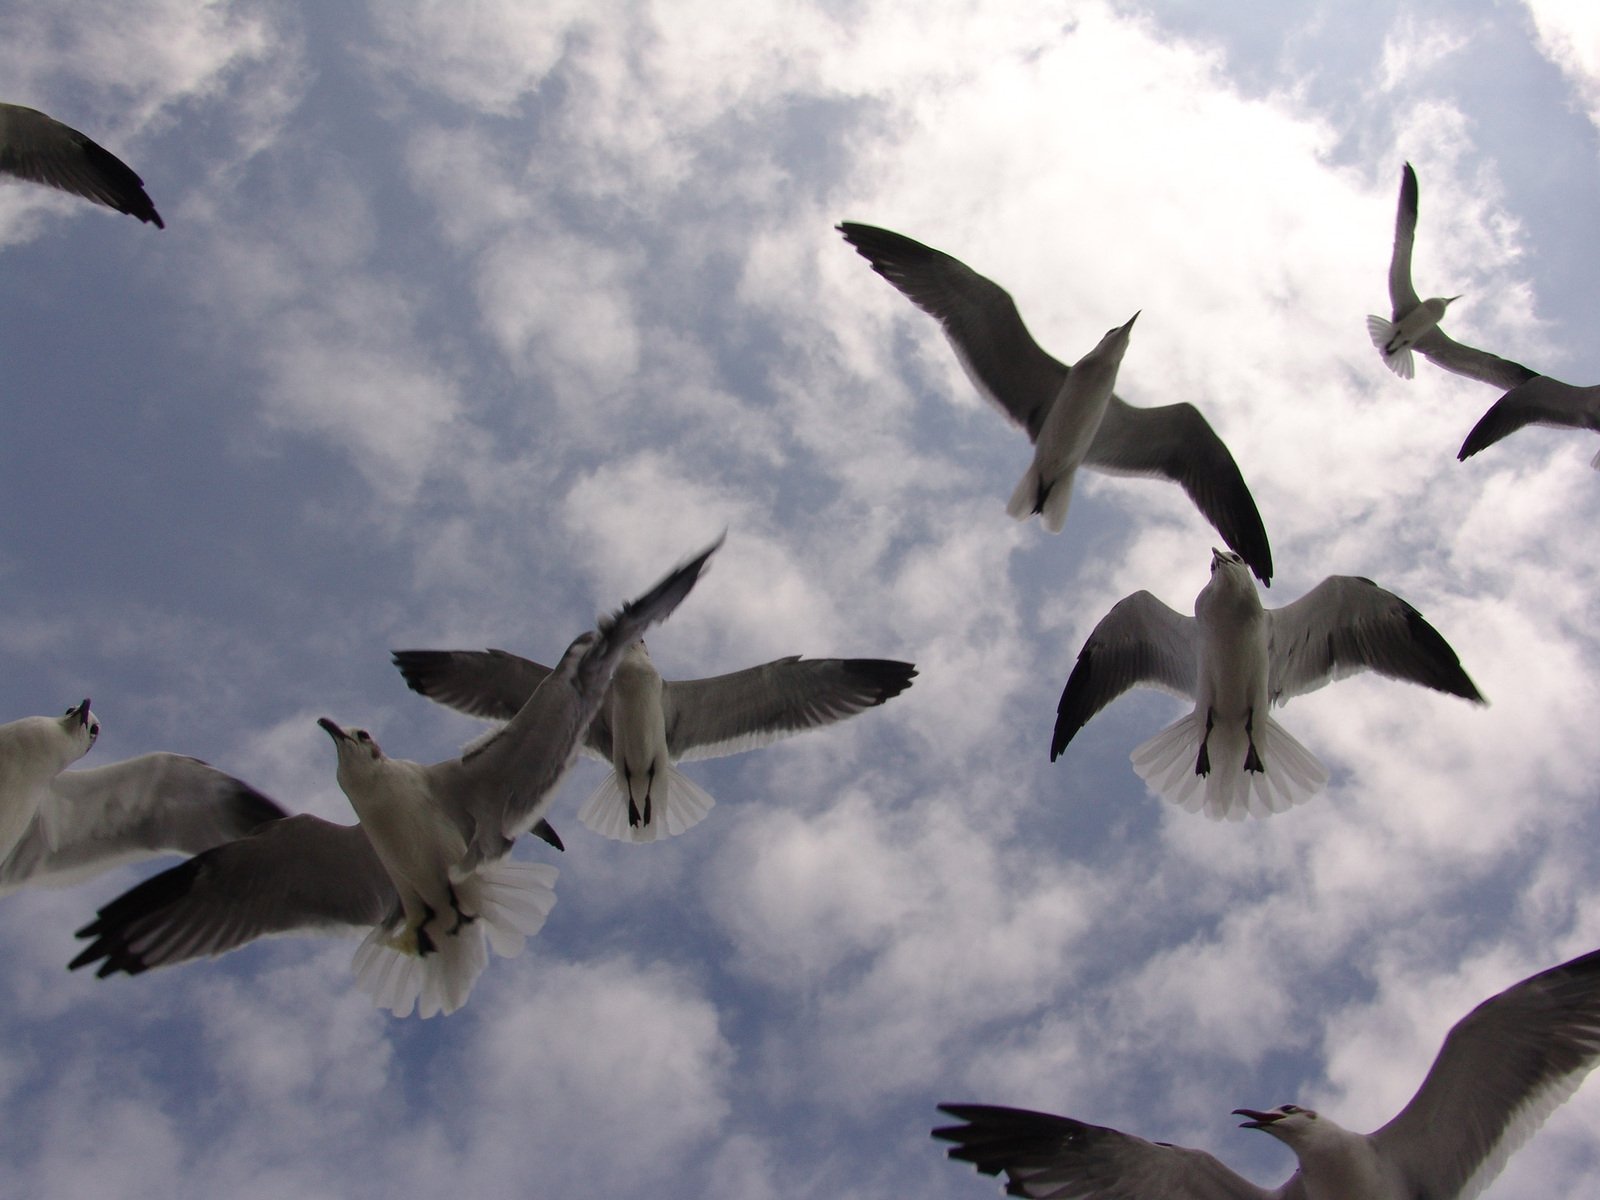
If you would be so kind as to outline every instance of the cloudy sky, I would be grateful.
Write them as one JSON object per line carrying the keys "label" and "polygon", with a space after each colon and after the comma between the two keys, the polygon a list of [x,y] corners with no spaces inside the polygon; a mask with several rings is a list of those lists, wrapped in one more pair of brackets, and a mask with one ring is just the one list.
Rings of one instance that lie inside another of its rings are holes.
{"label": "cloudy sky", "polygon": [[[352,988],[352,939],[290,938],[130,980],[66,972],[77,926],[151,867],[0,901],[0,1191],[9,1196],[940,1198],[994,1193],[927,1138],[939,1100],[1025,1104],[1207,1149],[1267,1185],[1287,1176],[1293,1156],[1228,1113],[1293,1100],[1373,1129],[1409,1098],[1450,1024],[1492,991],[1600,943],[1596,710],[1600,703],[1600,486],[1593,435],[1531,429],[1461,465],[1454,451],[1497,392],[1422,364],[1410,384],[1383,369],[1362,320],[1382,311],[1401,163],[1419,174],[1418,291],[1464,295],[1445,324],[1454,335],[1579,384],[1600,381],[1594,232],[1600,212],[1600,23],[1582,0],[984,4],[435,3],[350,5],[12,0],[0,14],[0,99],[41,107],[123,155],[146,179],[165,232],[37,187],[0,186],[0,720],[93,700],[105,730],[85,766],[160,748],[203,756],[295,808],[350,821],[318,715],[371,728],[390,753],[429,762],[454,753],[479,727],[410,693],[387,661],[391,647],[500,646],[551,662],[577,632],[727,527],[713,570],[650,645],[667,677],[715,674],[790,653],[908,658],[921,673],[904,697],[825,733],[688,769],[721,803],[690,835],[640,848],[589,835],[574,814],[604,770],[582,762],[550,812],[567,841],[551,920],[518,960],[496,960],[452,1018],[396,1021]],[[1184,707],[1158,692],[1130,693],[1048,763],[1056,699],[1086,634],[1117,598],[1143,587],[1188,612],[1217,538],[1174,487],[1085,476],[1062,535],[1005,517],[1027,441],[974,395],[933,323],[873,273],[831,228],[843,218],[884,225],[951,252],[1010,289],[1040,342],[1068,362],[1141,308],[1118,388],[1132,404],[1194,401],[1232,448],[1273,538],[1278,605],[1332,573],[1366,574],[1412,601],[1454,644],[1490,708],[1365,676],[1295,701],[1278,716],[1334,773],[1323,796],[1272,820],[1216,826],[1147,795],[1126,756]],[[1566,1105],[1489,1191],[1498,1200],[1592,1193],[1600,1183],[1600,1084]]]}

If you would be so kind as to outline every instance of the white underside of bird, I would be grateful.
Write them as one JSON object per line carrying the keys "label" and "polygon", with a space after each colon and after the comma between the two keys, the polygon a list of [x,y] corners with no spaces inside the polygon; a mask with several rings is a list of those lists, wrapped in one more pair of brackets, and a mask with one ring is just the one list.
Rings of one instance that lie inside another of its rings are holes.
{"label": "white underside of bird", "polygon": [[98,735],[99,725],[86,700],[60,717],[30,716],[0,725],[0,861],[10,854],[37,817],[39,829],[49,849],[56,849],[59,839],[48,800],[51,783],[61,771],[85,755]]}

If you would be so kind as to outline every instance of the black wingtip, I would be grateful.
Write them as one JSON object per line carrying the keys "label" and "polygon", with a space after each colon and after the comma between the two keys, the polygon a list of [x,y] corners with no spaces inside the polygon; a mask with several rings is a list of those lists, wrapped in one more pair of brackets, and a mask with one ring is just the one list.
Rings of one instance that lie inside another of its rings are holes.
{"label": "black wingtip", "polygon": [[96,977],[105,978],[116,973],[141,974],[152,966],[129,942],[145,920],[167,908],[190,892],[206,856],[202,855],[187,860],[140,883],[99,909],[95,919],[76,931],[74,936],[91,942],[68,963],[68,970],[76,970],[99,962]]}

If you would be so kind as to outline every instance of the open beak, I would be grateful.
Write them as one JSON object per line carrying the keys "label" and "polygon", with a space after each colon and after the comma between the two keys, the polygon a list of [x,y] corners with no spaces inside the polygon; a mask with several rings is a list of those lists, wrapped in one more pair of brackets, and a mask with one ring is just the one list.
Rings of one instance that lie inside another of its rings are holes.
{"label": "open beak", "polygon": [[1240,1128],[1263,1129],[1268,1127],[1282,1118],[1282,1114],[1273,1112],[1263,1112],[1241,1108],[1233,1110],[1233,1115],[1241,1115],[1250,1119],[1241,1123]]}
{"label": "open beak", "polygon": [[90,698],[85,698],[75,711],[77,717],[80,723],[80,727],[85,727],[89,724],[90,702]]}

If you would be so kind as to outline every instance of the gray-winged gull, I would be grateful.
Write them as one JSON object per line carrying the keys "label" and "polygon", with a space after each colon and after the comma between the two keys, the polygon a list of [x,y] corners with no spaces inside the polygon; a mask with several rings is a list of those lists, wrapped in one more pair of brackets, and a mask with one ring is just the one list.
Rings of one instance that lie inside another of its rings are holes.
{"label": "gray-winged gull", "polygon": [[[938,322],[976,389],[1037,442],[1070,376],[1070,368],[1037,346],[1008,292],[953,257],[900,234],[848,221],[836,227],[875,270]],[[1272,566],[1270,547],[1257,508],[1229,450],[1197,409],[1187,402],[1153,408],[1134,408],[1112,393],[1082,459],[1082,465],[1102,472],[1162,477],[1180,485],[1229,546],[1243,555],[1259,578],[1270,585]]]}
{"label": "gray-winged gull", "polygon": [[1508,1158],[1579,1085],[1600,1058],[1600,950],[1527,978],[1479,1005],[1451,1029],[1417,1093],[1397,1116],[1371,1134],[1352,1133],[1320,1113],[1290,1103],[1266,1112],[1236,1108],[1245,1128],[1261,1129],[1285,1143],[1298,1157],[1298,1171],[1276,1189],[1263,1188],[1242,1177],[1207,1153],[1049,1114],[987,1105],[943,1104],[938,1107],[964,1124],[933,1129],[932,1137],[956,1144],[947,1154],[989,1175],[1006,1174],[1009,1194],[1044,1200],[1459,1200],[1472,1200],[1499,1174]]}
{"label": "gray-winged gull", "polygon": [[507,724],[456,757],[429,765],[387,758],[366,730],[345,730],[324,717],[320,722],[337,746],[339,781],[361,822],[340,827],[307,814],[272,823],[248,838],[218,848],[144,882],[104,907],[77,935],[92,941],[69,965],[76,968],[98,962],[97,974],[129,973],[228,950],[268,933],[331,927],[371,926],[353,961],[359,986],[396,1015],[449,1013],[463,1005],[492,948],[503,957],[519,953],[526,936],[537,932],[554,903],[554,867],[508,859],[516,838],[534,828],[569,768],[624,652],[651,625],[665,618],[691,590],[721,538],[641,597],[578,638]]}
{"label": "gray-winged gull", "polygon": [[1412,283],[1411,261],[1418,210],[1418,186],[1414,171],[1409,163],[1404,164],[1388,284],[1393,318],[1387,320],[1374,314],[1367,317],[1368,332],[1386,366],[1402,378],[1411,379],[1414,374],[1412,348],[1445,370],[1505,388],[1512,388],[1536,375],[1530,368],[1453,340],[1438,327],[1448,305],[1459,297],[1420,299]]}
{"label": "gray-winged gull", "polygon": [[70,192],[160,228],[165,228],[139,177],[130,167],[84,134],[33,108],[0,102],[0,172]]}
{"label": "gray-winged gull", "polygon": [[1313,796],[1328,779],[1325,767],[1267,713],[1270,706],[1364,669],[1483,703],[1483,699],[1443,637],[1408,603],[1363,577],[1330,576],[1297,601],[1276,609],[1264,609],[1244,559],[1232,552],[1213,550],[1210,579],[1196,598],[1192,619],[1175,611],[1144,590],[1120,600],[1096,626],[1083,647],[1061,696],[1051,747],[1053,762],[1094,714],[1130,688],[1146,683],[1195,701],[1195,709],[1136,748],[1131,755],[1136,772],[1158,794],[1188,810],[1234,820],[1280,812]]}
{"label": "gray-winged gull", "polygon": [[[1464,460],[1523,427],[1532,424],[1583,429],[1600,432],[1600,385],[1581,386],[1568,384],[1547,376],[1540,375],[1518,385],[1500,397],[1468,434],[1458,453],[1458,460]],[[1600,452],[1591,461],[1591,466],[1600,470]]]}
{"label": "gray-winged gull", "polygon": [[[641,843],[684,832],[703,819],[715,801],[672,765],[677,762],[732,754],[846,718],[883,703],[908,687],[916,673],[914,665],[891,660],[787,657],[735,672],[701,679],[662,680],[641,640],[628,651],[617,668],[607,698],[583,739],[583,750],[614,766],[578,812],[586,826],[610,838]],[[409,685],[420,694],[474,716],[508,720],[550,671],[548,667],[502,650],[398,650],[392,658]]]}

